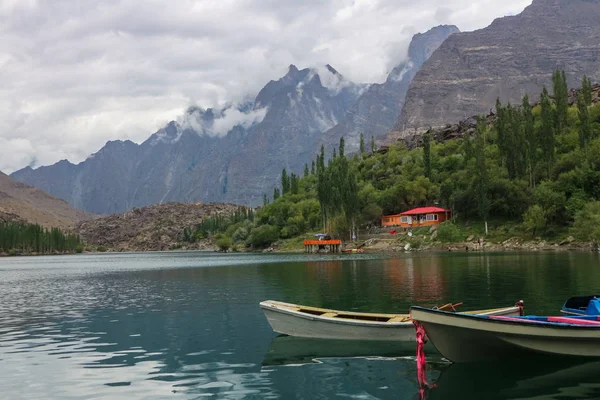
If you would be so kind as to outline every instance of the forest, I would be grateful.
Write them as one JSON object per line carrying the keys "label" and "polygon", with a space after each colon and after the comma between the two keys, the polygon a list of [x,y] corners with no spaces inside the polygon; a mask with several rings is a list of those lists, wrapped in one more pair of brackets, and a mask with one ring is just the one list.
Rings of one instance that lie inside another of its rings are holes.
{"label": "forest", "polygon": [[344,137],[328,158],[323,147],[317,158],[300,173],[282,171],[280,184],[274,187],[272,195],[264,195],[263,206],[246,218],[243,213],[202,231],[188,232],[187,237],[192,238],[202,235],[218,235],[222,249],[238,245],[256,248],[266,247],[277,240],[294,238],[307,233],[324,232],[344,239],[379,223],[382,215],[395,214],[417,206],[438,205],[452,210],[453,221],[445,224],[454,225],[471,221],[483,223],[487,233],[488,221],[495,228],[502,227],[530,238],[539,237],[556,238],[572,235],[579,241],[594,242],[600,241],[600,116],[599,87],[584,76],[580,89],[569,92],[564,71],[557,70],[553,76],[552,94],[544,87],[538,103],[532,104],[526,94],[520,104],[503,104],[498,100],[493,115],[479,118],[473,133],[460,138],[438,142],[431,131],[423,135],[417,148],[410,149],[400,141],[384,151],[378,151],[372,137],[367,150],[364,134],[360,134],[360,152],[346,155]]}
{"label": "forest", "polygon": [[37,224],[33,224],[10,222],[0,222],[0,253],[6,253],[10,255],[17,254],[45,254],[66,253],[81,252],[83,249],[83,244],[77,235],[62,232],[60,229],[56,228],[47,229]]}

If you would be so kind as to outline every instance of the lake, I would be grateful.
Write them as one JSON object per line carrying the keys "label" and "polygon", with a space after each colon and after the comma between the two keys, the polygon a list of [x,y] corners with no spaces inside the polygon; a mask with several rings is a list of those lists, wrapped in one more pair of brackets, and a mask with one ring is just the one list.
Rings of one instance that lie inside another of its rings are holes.
{"label": "lake", "polygon": [[[298,339],[274,334],[257,303],[269,299],[345,310],[405,313],[411,304],[427,306],[464,302],[462,310],[508,306],[522,299],[527,314],[556,314],[568,296],[600,293],[600,257],[594,253],[504,253],[498,254],[458,253],[389,255],[222,254],[194,252],[166,252],[38,257],[0,258],[0,394],[8,399],[419,399],[414,346]],[[448,364],[433,352],[428,353],[428,379],[438,385],[420,398],[436,399],[600,399],[600,366],[595,362],[582,365],[532,365],[525,360],[515,365],[494,364],[481,369]]]}

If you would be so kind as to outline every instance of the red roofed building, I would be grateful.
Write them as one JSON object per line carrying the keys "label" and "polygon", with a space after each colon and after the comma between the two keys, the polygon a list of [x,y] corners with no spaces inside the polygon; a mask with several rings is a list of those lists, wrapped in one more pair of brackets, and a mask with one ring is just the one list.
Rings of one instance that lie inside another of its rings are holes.
{"label": "red roofed building", "polygon": [[399,226],[403,228],[407,228],[427,226],[437,225],[449,219],[452,211],[437,207],[422,207],[410,210],[400,214],[384,216],[382,218],[382,226],[385,227]]}

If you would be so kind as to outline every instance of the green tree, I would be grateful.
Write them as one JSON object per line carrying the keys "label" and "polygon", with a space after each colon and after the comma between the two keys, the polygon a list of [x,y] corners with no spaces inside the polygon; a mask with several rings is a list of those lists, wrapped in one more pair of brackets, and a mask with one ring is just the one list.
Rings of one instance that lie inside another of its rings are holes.
{"label": "green tree", "polygon": [[550,177],[555,155],[555,146],[554,121],[553,112],[548,93],[546,88],[544,86],[541,97],[541,118],[540,131],[538,136],[540,140],[540,145],[542,152],[543,159],[546,165],[547,172],[547,176]]}
{"label": "green tree", "polygon": [[315,175],[316,171],[316,167],[315,162],[313,159],[311,166],[311,175]]}
{"label": "green tree", "polygon": [[273,197],[273,201],[276,201],[280,196],[281,195],[280,192],[279,188],[275,187],[274,190]]}
{"label": "green tree", "polygon": [[221,237],[217,239],[216,244],[220,251],[225,252],[227,252],[233,246],[233,242],[231,238],[227,236],[223,235]]}
{"label": "green tree", "polygon": [[305,163],[304,170],[304,176],[305,178],[309,176],[310,174],[309,168],[307,163]]}
{"label": "green tree", "polygon": [[553,88],[556,107],[556,130],[557,134],[566,134],[569,105],[568,107],[568,89],[566,77],[564,70],[556,70],[553,75]]}
{"label": "green tree", "polygon": [[432,178],[431,173],[431,135],[428,131],[423,137],[423,159],[425,174],[426,177],[430,179]]}
{"label": "green tree", "polygon": [[484,221],[485,225],[486,235],[488,234],[488,229],[487,222],[489,214],[490,202],[488,195],[488,177],[485,152],[485,136],[487,131],[487,127],[483,119],[479,117],[475,134],[475,156],[476,162],[475,175],[475,179],[474,183],[479,215]]}
{"label": "green tree", "polygon": [[600,241],[600,202],[595,201],[586,204],[582,210],[576,215],[572,231],[574,237],[583,241],[588,241],[593,242],[597,248]]}
{"label": "green tree", "polygon": [[526,143],[526,162],[529,175],[529,183],[530,187],[535,187],[535,171],[537,163],[537,159],[538,139],[535,133],[535,120],[527,93],[523,98],[522,103],[523,129],[523,136]]}
{"label": "green tree", "polygon": [[339,146],[339,155],[340,157],[344,157],[345,155],[345,141],[343,135],[340,139]]}
{"label": "green tree", "polygon": [[360,132],[359,137],[360,135],[360,140],[359,149],[361,156],[365,153],[365,145],[364,136],[363,132]]}
{"label": "green tree", "polygon": [[592,85],[591,81],[585,74],[582,80],[582,84],[581,91],[583,95],[583,99],[584,103],[588,107],[592,105],[593,96]]}
{"label": "green tree", "polygon": [[299,177],[294,173],[291,174],[290,183],[290,188],[291,194],[296,195],[299,193]]}
{"label": "green tree", "polygon": [[585,100],[585,94],[580,90],[577,97],[577,104],[579,120],[579,143],[581,149],[585,149],[587,145],[591,139],[592,132],[590,118],[589,110]]}
{"label": "green tree", "polygon": [[284,195],[290,191],[290,179],[285,168],[283,168],[281,176],[281,180],[282,190],[281,194]]}
{"label": "green tree", "polygon": [[376,149],[377,151],[376,146],[375,138],[372,134],[371,139],[371,153],[374,154],[375,154]]}
{"label": "green tree", "polygon": [[536,204],[528,208],[523,217],[524,222],[523,222],[525,229],[532,231],[532,236],[535,237],[537,231],[542,229],[546,226],[547,222],[546,215],[544,211],[540,206]]}
{"label": "green tree", "polygon": [[265,206],[269,204],[268,198],[266,194],[263,194],[263,206]]}
{"label": "green tree", "polygon": [[248,244],[255,248],[264,248],[269,246],[273,243],[277,241],[279,237],[279,233],[277,227],[266,224],[253,229],[248,239]]}

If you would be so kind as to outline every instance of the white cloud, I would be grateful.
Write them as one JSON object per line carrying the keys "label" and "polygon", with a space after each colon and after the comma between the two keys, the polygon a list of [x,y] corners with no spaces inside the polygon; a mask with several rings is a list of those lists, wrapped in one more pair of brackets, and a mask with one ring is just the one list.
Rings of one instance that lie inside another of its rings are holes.
{"label": "white cloud", "polygon": [[[140,142],[191,105],[220,108],[254,94],[269,80],[279,78],[291,63],[303,67],[330,64],[348,79],[358,82],[381,82],[393,67],[403,61],[411,36],[443,22],[456,24],[462,31],[485,27],[496,17],[520,12],[531,0],[480,1],[464,0],[329,0],[282,1],[278,0],[105,0],[98,2],[75,0],[0,0],[0,171],[9,172],[27,165],[34,157],[42,166],[66,158],[77,163],[99,149],[107,140],[126,139]],[[212,132],[219,135],[231,124],[248,122],[261,115],[247,116],[230,109]]]}

